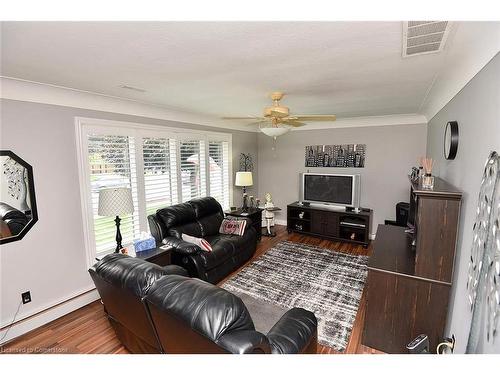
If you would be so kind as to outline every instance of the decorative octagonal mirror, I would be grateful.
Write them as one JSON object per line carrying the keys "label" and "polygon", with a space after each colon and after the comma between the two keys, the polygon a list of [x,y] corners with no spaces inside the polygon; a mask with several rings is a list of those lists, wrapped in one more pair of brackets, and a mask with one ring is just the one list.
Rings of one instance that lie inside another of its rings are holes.
{"label": "decorative octagonal mirror", "polygon": [[22,239],[38,219],[35,195],[33,172],[32,167],[16,154],[9,150],[0,150],[0,244],[6,243]]}

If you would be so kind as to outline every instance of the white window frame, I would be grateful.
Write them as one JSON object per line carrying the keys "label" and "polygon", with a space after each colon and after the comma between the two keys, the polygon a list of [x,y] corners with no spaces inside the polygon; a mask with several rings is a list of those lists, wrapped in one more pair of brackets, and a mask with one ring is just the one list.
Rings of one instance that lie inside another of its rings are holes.
{"label": "white window frame", "polygon": [[[140,231],[150,232],[147,221],[144,188],[144,183],[142,139],[148,137],[169,138],[179,140],[205,140],[206,183],[206,191],[210,192],[209,151],[209,141],[227,141],[229,151],[228,155],[229,177],[229,198],[230,206],[233,206],[233,201],[232,134],[200,130],[187,129],[129,122],[82,117],[75,117],[76,148],[79,177],[82,218],[84,235],[84,243],[86,251],[87,268],[95,263],[96,253],[94,229],[94,220],[92,212],[90,173],[90,165],[88,161],[88,135],[94,133],[100,134],[130,136],[135,138],[137,188],[139,212],[139,223]],[[180,159],[177,159],[177,167],[178,181],[182,180],[180,176]],[[178,182],[178,190],[182,184]]]}

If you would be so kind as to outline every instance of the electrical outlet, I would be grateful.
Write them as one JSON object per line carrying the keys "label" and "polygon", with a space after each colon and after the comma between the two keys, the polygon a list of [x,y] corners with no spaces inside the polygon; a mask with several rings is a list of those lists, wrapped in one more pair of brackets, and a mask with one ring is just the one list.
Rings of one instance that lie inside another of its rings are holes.
{"label": "electrical outlet", "polygon": [[22,299],[22,303],[25,304],[29,303],[30,301],[31,303],[31,296],[30,291],[28,291],[21,294]]}

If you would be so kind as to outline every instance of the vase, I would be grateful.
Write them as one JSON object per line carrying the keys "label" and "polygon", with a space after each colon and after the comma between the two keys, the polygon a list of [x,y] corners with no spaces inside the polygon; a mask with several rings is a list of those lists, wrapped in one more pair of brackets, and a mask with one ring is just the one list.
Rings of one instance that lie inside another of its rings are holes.
{"label": "vase", "polygon": [[427,189],[433,189],[434,183],[434,176],[428,173],[427,173],[423,176],[422,181],[422,188]]}

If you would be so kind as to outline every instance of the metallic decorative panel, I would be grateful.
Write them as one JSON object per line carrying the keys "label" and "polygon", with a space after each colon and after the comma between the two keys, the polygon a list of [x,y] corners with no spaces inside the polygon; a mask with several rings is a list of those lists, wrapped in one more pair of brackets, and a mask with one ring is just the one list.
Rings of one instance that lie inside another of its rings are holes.
{"label": "metallic decorative panel", "polygon": [[[467,352],[471,353],[475,352],[486,320],[486,337],[488,341],[494,339],[498,332],[498,324],[500,313],[500,222],[500,157],[496,152],[492,152],[486,163],[481,183],[475,222],[473,228],[473,240],[469,264],[467,286],[469,301],[473,314]],[[483,306],[487,315],[483,318]]]}

